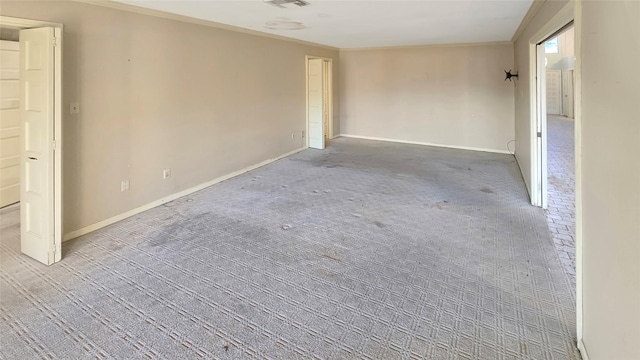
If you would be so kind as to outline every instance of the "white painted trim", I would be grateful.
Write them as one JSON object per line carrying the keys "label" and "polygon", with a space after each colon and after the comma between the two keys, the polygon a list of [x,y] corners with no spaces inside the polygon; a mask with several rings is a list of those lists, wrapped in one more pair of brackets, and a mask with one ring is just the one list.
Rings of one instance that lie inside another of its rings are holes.
{"label": "white painted trim", "polygon": [[310,59],[309,55],[305,55],[305,75],[304,73],[305,80],[305,131],[304,142],[303,146],[306,148],[309,148],[309,102],[308,100],[309,94],[308,90],[309,86],[309,59]]}
{"label": "white painted trim", "polygon": [[329,109],[329,139],[333,139],[337,136],[334,135],[333,122],[333,108],[335,101],[334,96],[333,85],[333,59],[325,57],[306,55],[305,58],[305,113],[306,119],[305,142],[304,147],[309,148],[309,112],[308,95],[309,97],[308,88],[309,60],[316,59],[321,59],[329,62],[329,74],[327,74],[329,82],[329,96],[330,100]]}
{"label": "white painted trim", "polygon": [[511,40],[512,44],[516,42],[527,27],[531,21],[535,16],[546,0],[534,0],[525,16],[513,36]]}
{"label": "white painted trim", "polygon": [[291,38],[243,28],[211,21],[166,12],[108,0],[70,0],[75,2],[104,7],[124,11],[167,19],[225,30],[284,41],[333,50],[338,50],[338,48],[322,44],[306,41]]}
{"label": "white painted trim", "polygon": [[540,182],[541,177],[539,168],[540,164],[540,156],[538,146],[537,134],[538,128],[537,120],[538,108],[537,101],[538,95],[537,72],[538,74],[537,64],[538,52],[537,43],[529,43],[529,72],[530,76],[529,83],[530,87],[529,91],[530,97],[530,157],[530,201],[533,206],[541,206],[541,197],[540,193],[541,189]]}
{"label": "white painted trim", "polygon": [[583,235],[583,207],[582,202],[583,194],[582,181],[582,126],[581,109],[582,103],[581,99],[582,67],[581,53],[582,45],[582,1],[576,1],[574,11],[574,51],[576,55],[574,75],[575,82],[574,91],[574,140],[575,192],[575,213],[576,245],[576,318],[578,346],[581,351],[584,360],[588,360],[586,349],[583,342]]}
{"label": "white painted trim", "polygon": [[41,27],[45,27],[62,28],[63,26],[62,24],[45,21],[28,19],[19,18],[4,16],[0,16],[0,25],[4,28],[15,29],[19,30],[21,29],[25,29]]}
{"label": "white painted trim", "polygon": [[0,50],[9,51],[19,51],[19,41],[0,40]]}
{"label": "white painted trim", "polygon": [[438,147],[465,150],[485,152],[505,154],[513,155],[507,150],[488,149],[484,148],[471,147],[451,145],[440,144],[423,142],[409,141],[396,139],[373,137],[363,136],[347,134],[340,134],[339,137],[351,138],[367,140],[381,141],[416,145],[431,146]]}
{"label": "white painted trim", "polygon": [[334,112],[333,112],[335,100],[334,97],[334,93],[333,89],[334,83],[333,79],[334,75],[333,70],[334,72],[333,65],[333,59],[328,59],[328,67],[329,73],[326,75],[328,80],[328,88],[329,100],[328,113],[329,111],[328,118],[329,118],[327,131],[328,131],[327,138],[332,139],[334,135]]}
{"label": "white painted trim", "polygon": [[417,49],[428,48],[468,47],[487,46],[498,46],[511,45],[514,43],[510,41],[496,41],[494,42],[461,43],[432,44],[420,45],[391,46],[369,47],[343,48],[338,49],[342,52],[366,51],[387,50]]}
{"label": "white painted trim", "polygon": [[574,7],[575,0],[571,0],[560,10],[542,27],[530,38],[530,43],[536,44],[544,40],[551,35],[565,26],[574,19]]}
{"label": "white painted trim", "polygon": [[63,75],[62,71],[63,67],[63,27],[54,27],[54,33],[57,43],[54,49],[54,132],[54,140],[55,144],[54,153],[54,237],[56,252],[54,260],[56,263],[62,259],[62,255],[61,244],[63,240],[63,218],[63,165],[63,134],[62,125],[63,113],[62,91]]}
{"label": "white painted trim", "polygon": [[588,352],[587,351],[584,343],[582,339],[579,339],[577,344],[578,348],[578,349],[583,360],[589,360]]}
{"label": "white painted trim", "polygon": [[94,231],[148,210],[179,198],[193,193],[221,182],[266,165],[304,150],[306,148],[299,148],[274,158],[269,159],[234,172],[222,176],[212,180],[182,191],[167,196],[137,208],[128,211],[110,218],[88,226],[71,232],[64,235],[63,241],[67,241]]}
{"label": "white painted trim", "polygon": [[544,209],[548,209],[548,154],[547,107],[547,97],[546,66],[543,65],[546,58],[544,44],[536,45],[536,107],[536,131],[541,133],[542,137],[535,137],[536,141],[536,155],[539,173],[537,186],[538,194],[537,201],[537,205]]}

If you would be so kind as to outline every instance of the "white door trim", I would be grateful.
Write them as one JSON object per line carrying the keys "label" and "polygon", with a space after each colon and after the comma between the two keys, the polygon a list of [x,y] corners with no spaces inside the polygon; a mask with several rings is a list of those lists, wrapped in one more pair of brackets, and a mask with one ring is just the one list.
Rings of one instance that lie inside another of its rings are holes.
{"label": "white door trim", "polygon": [[[54,53],[54,137],[52,140],[55,144],[54,153],[54,170],[53,183],[48,185],[52,188],[54,196],[54,206],[50,215],[53,219],[54,227],[54,242],[56,250],[55,255],[54,262],[61,261],[61,245],[63,237],[62,220],[63,213],[62,206],[62,150],[63,146],[62,127],[62,68],[63,24],[44,21],[18,18],[4,16],[0,16],[0,26],[2,27],[21,30],[22,29],[45,27],[50,27],[54,28],[54,32],[57,42]],[[21,177],[24,177],[24,170],[21,170]],[[24,157],[23,153],[20,157]]]}
{"label": "white door trim", "polygon": [[531,201],[534,206],[538,206],[547,209],[547,131],[546,127],[547,123],[546,118],[546,70],[544,65],[545,55],[544,44],[539,45],[535,43],[532,50],[534,54],[534,60],[532,61],[533,75],[532,83],[534,100],[531,104],[532,118],[532,173],[532,178]]}
{"label": "white door trim", "polygon": [[532,185],[531,202],[535,205],[536,199],[541,199],[541,195],[534,185],[540,176],[540,170],[536,166],[536,161],[540,154],[536,139],[537,135],[535,131],[537,116],[536,112],[538,103],[536,91],[536,45],[573,20],[574,24],[575,42],[574,46],[576,57],[574,73],[574,133],[575,145],[574,149],[575,159],[575,208],[576,230],[576,326],[578,347],[582,355],[586,360],[587,354],[583,338],[583,286],[584,282],[583,275],[583,235],[582,224],[583,220],[582,197],[582,146],[581,129],[582,125],[581,114],[581,60],[580,55],[581,49],[582,13],[581,1],[569,1],[560,11],[529,39],[530,69],[530,83],[531,87],[530,96],[531,159],[531,176],[530,180]]}
{"label": "white door trim", "polygon": [[333,85],[333,59],[324,57],[305,55],[305,105],[306,121],[305,140],[304,147],[309,148],[309,119],[308,86],[309,60],[316,59],[321,59],[329,63],[328,69],[329,69],[327,76],[329,89],[328,90],[329,99],[328,114],[329,118],[328,129],[328,138],[332,139],[336,137],[333,130],[333,106],[334,102]]}

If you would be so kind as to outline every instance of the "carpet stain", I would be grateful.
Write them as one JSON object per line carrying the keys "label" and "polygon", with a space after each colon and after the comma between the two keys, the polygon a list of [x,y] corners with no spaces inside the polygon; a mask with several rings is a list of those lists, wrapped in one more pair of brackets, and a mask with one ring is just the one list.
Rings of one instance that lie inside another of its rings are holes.
{"label": "carpet stain", "polygon": [[321,257],[323,257],[329,259],[329,260],[337,262],[342,263],[342,260],[326,254],[322,254]]}
{"label": "carpet stain", "polygon": [[380,228],[385,228],[386,226],[387,225],[379,221],[374,221],[374,224]]}
{"label": "carpet stain", "polygon": [[487,187],[483,187],[481,190],[482,192],[487,193],[496,193],[493,190]]}

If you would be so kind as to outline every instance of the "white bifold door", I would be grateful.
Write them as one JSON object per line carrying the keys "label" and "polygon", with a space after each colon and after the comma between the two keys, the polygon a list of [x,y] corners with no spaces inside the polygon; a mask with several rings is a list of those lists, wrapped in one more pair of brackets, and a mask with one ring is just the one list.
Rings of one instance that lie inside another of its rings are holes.
{"label": "white bifold door", "polygon": [[21,138],[21,252],[45,264],[51,264],[61,259],[61,222],[56,215],[56,200],[59,204],[60,199],[55,199],[56,178],[56,166],[55,141],[56,119],[54,112],[56,86],[54,81],[56,74],[55,38],[56,28],[38,28],[20,31],[20,88],[22,101],[20,111],[22,125]]}
{"label": "white bifold door", "polygon": [[0,166],[0,208],[20,201],[20,103],[19,70],[20,62],[19,43],[12,41],[0,41]]}
{"label": "white bifold door", "polygon": [[325,149],[325,144],[324,125],[325,121],[324,116],[324,108],[325,110],[324,98],[325,94],[324,89],[324,59],[309,59],[308,64],[308,125],[309,147],[317,149]]}

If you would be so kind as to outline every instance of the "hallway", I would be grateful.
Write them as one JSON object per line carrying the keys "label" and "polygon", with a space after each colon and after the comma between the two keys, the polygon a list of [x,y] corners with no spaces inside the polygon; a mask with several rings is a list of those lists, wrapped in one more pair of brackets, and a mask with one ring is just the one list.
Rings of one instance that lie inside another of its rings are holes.
{"label": "hallway", "polygon": [[575,290],[575,189],[574,148],[574,120],[562,116],[548,115],[547,125],[548,133],[548,208],[545,212],[548,225],[563,267]]}

